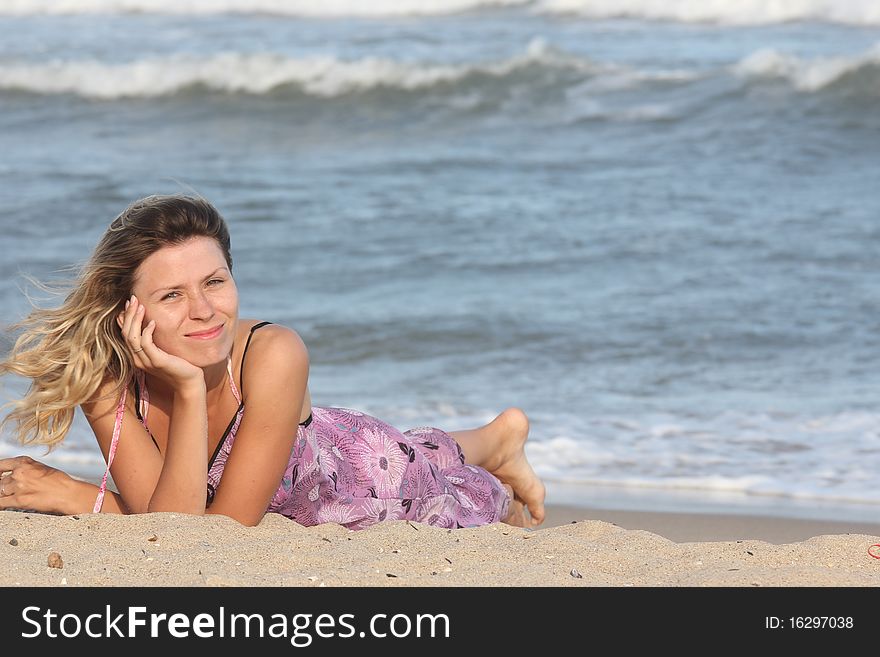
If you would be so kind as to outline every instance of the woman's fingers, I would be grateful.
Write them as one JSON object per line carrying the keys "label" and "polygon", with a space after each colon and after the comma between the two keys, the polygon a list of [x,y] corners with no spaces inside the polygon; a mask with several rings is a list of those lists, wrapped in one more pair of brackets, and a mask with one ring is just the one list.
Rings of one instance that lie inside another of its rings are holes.
{"label": "woman's fingers", "polygon": [[139,302],[136,296],[132,295],[132,297],[126,302],[126,306],[123,314],[121,331],[131,351],[134,361],[135,366],[143,370],[148,363],[148,358],[144,353],[145,345],[143,323],[145,311],[145,307]]}
{"label": "woman's fingers", "polygon": [[122,334],[131,349],[137,348],[132,346],[131,339],[132,328],[137,311],[138,305],[134,296],[127,302],[122,327]]}
{"label": "woman's fingers", "polygon": [[18,457],[14,457],[12,458],[8,458],[0,459],[0,475],[4,474],[7,472],[11,472],[18,463]]}
{"label": "woman's fingers", "polygon": [[[56,506],[42,504],[41,499],[49,489],[47,485],[47,476],[59,471],[27,456],[20,456],[8,459],[0,459],[0,509],[32,509],[40,511],[55,512]],[[52,493],[53,497],[61,497],[64,493],[60,489]]]}
{"label": "woman's fingers", "polygon": [[145,350],[149,349],[151,353],[155,348],[155,344],[153,340],[153,336],[156,324],[154,320],[150,320],[146,328],[142,331],[141,338],[142,346]]}
{"label": "woman's fingers", "polygon": [[155,360],[159,351],[153,341],[153,334],[155,327],[155,323],[152,319],[139,337],[139,347],[140,351],[135,355],[143,362],[142,369],[146,369],[155,366]]}
{"label": "woman's fingers", "polygon": [[123,329],[126,336],[129,334],[134,317],[139,306],[137,299],[133,294],[126,303],[125,318]]}
{"label": "woman's fingers", "polygon": [[13,480],[11,471],[0,474],[0,497],[6,497],[14,494]]}
{"label": "woman's fingers", "polygon": [[130,343],[134,349],[138,349],[140,345],[140,339],[142,331],[142,325],[144,312],[144,308],[133,296],[134,300],[130,308],[134,310],[129,326],[128,338]]}
{"label": "woman's fingers", "polygon": [[8,458],[0,459],[0,476],[9,476],[16,467],[37,462],[28,456],[20,456]]}
{"label": "woman's fingers", "polygon": [[131,353],[134,366],[139,369],[150,373],[165,377],[173,381],[180,381],[204,374],[199,369],[181,358],[171,356],[156,345],[153,338],[157,326],[155,320],[151,320],[145,324],[145,306],[138,301],[133,294],[121,316],[122,328],[122,334]]}
{"label": "woman's fingers", "polygon": [[10,459],[4,459],[0,460],[0,501],[2,501],[4,508],[10,506],[12,501],[10,498],[15,494],[14,468],[22,464],[22,456]]}

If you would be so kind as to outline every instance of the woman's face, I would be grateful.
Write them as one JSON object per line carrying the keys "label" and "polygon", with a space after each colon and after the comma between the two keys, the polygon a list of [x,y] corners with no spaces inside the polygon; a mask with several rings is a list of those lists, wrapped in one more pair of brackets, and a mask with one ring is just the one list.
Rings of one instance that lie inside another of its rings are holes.
{"label": "woman's face", "polygon": [[133,293],[145,309],[143,328],[153,319],[156,323],[153,339],[156,346],[170,354],[183,358],[194,365],[204,367],[224,361],[231,352],[235,336],[238,317],[238,298],[237,289],[219,245],[214,239],[206,237],[194,237],[181,244],[164,247],[147,258],[136,271]]}

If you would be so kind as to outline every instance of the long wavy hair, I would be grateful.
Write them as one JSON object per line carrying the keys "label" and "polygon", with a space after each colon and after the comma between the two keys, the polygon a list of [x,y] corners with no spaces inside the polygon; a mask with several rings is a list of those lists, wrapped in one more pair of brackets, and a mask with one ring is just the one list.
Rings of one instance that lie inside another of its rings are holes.
{"label": "long wavy hair", "polygon": [[27,317],[9,328],[22,331],[8,355],[0,364],[0,375],[12,373],[31,380],[31,385],[23,398],[7,403],[14,408],[0,423],[0,429],[8,422],[16,422],[16,434],[21,444],[45,444],[51,452],[69,432],[77,406],[91,400],[108,376],[117,382],[114,394],[118,396],[131,381],[135,368],[116,320],[131,295],[136,272],[145,259],[163,247],[182,243],[194,237],[208,237],[217,241],[231,273],[230,235],[224,219],[212,205],[203,199],[180,195],[147,197],[134,202],[112,221],[89,259],[65,289],[69,291],[61,307],[46,309],[34,307]]}

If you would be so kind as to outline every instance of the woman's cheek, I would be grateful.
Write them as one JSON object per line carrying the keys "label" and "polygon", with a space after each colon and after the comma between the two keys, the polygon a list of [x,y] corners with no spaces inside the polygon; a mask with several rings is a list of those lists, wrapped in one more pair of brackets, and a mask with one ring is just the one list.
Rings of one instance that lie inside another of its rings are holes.
{"label": "woman's cheek", "polygon": [[239,304],[239,298],[237,288],[233,285],[225,296],[223,304],[229,313],[238,314]]}
{"label": "woman's cheek", "polygon": [[167,337],[166,333],[163,329],[163,322],[154,315],[150,316],[150,313],[146,313],[143,322],[143,327],[145,330],[151,321],[155,321],[156,323],[152,333],[152,339],[154,344],[161,349],[164,350],[167,345]]}

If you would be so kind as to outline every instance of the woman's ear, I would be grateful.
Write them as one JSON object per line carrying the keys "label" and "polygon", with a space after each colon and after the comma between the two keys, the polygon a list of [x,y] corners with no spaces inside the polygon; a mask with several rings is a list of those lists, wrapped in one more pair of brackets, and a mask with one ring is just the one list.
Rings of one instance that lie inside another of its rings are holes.
{"label": "woman's ear", "polygon": [[124,323],[125,313],[129,306],[130,301],[128,299],[124,305],[124,309],[120,311],[117,315],[117,323],[120,329],[123,329]]}

